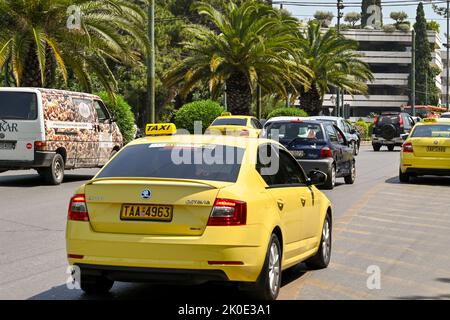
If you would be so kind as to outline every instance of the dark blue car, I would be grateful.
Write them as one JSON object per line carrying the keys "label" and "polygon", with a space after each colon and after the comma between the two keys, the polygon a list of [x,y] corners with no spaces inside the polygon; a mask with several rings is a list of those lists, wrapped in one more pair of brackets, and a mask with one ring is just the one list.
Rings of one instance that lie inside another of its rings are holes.
{"label": "dark blue car", "polygon": [[278,140],[282,144],[290,151],[307,174],[315,170],[321,171],[327,174],[327,181],[324,187],[328,189],[333,189],[337,178],[344,177],[346,184],[353,184],[356,177],[355,161],[352,148],[350,148],[343,132],[335,125],[331,122],[324,122],[313,120],[302,119],[294,117],[291,119],[285,117],[279,118],[269,119],[265,125],[262,135],[266,138]]}

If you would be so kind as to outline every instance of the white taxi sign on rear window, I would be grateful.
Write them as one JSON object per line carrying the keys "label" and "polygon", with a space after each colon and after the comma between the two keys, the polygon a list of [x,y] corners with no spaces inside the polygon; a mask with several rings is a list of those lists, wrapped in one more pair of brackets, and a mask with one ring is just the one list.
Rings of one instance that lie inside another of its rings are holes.
{"label": "white taxi sign on rear window", "polygon": [[146,126],[146,130],[145,132],[147,136],[168,135],[173,135],[175,134],[177,130],[175,124],[171,123],[162,123],[158,124],[147,124]]}

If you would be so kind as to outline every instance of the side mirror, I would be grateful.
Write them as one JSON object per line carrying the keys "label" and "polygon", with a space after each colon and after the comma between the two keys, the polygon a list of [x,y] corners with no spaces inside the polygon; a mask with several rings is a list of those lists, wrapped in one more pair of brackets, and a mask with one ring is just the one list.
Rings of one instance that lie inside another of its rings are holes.
{"label": "side mirror", "polygon": [[408,139],[409,135],[410,134],[402,134],[401,137],[403,141],[406,141]]}
{"label": "side mirror", "polygon": [[309,181],[309,185],[313,185],[317,186],[324,185],[326,182],[327,178],[327,174],[323,173],[325,172],[314,170],[312,170],[308,175]]}

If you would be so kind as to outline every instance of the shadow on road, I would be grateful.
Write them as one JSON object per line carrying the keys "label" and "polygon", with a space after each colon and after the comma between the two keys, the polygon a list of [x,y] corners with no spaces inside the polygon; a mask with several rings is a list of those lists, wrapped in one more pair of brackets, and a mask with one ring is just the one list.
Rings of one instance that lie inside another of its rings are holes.
{"label": "shadow on road", "polygon": [[[14,175],[0,176],[0,187],[29,187],[48,186],[38,174],[26,174],[24,175]],[[66,174],[64,178],[63,184],[66,183],[84,181],[92,179],[94,175],[76,174]]]}
{"label": "shadow on road", "polygon": [[[248,292],[238,290],[237,286],[233,283],[210,283],[198,285],[166,285],[146,283],[130,283],[116,282],[110,293],[106,294],[89,295],[80,290],[69,290],[65,284],[55,287],[29,298],[29,300],[145,300],[150,299],[158,301],[187,301],[191,300],[198,301],[215,302],[219,301],[248,300],[252,298]],[[283,272],[282,283],[282,287],[287,285],[292,282],[297,280],[306,273],[306,268],[304,264],[300,264]]]}
{"label": "shadow on road", "polygon": [[[425,177],[421,177],[411,178],[408,184],[411,185],[419,185],[438,186],[450,186],[450,177],[441,177],[427,176],[423,176]],[[398,176],[385,180],[386,183],[391,184],[402,184],[404,183],[400,183]]]}
{"label": "shadow on road", "polygon": [[[430,296],[424,296],[416,295],[401,297],[395,299],[402,300],[450,300],[450,294],[438,294],[440,295]],[[450,278],[437,278],[436,281],[450,284]]]}

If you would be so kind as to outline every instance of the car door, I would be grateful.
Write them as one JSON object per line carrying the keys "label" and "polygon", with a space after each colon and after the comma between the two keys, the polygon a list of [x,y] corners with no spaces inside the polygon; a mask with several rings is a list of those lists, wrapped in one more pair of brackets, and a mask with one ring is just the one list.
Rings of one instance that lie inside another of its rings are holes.
{"label": "car door", "polygon": [[328,124],[325,124],[325,129],[331,149],[332,149],[333,157],[336,164],[336,171],[339,172],[340,168],[341,164],[342,166],[343,157],[341,145],[339,143],[337,132],[334,125],[330,123],[330,124],[326,123]]}
{"label": "car door", "polygon": [[[292,258],[302,253],[306,250],[305,245],[301,241],[308,237],[305,232],[304,223],[308,214],[308,208],[310,209],[312,205],[312,195],[305,183],[305,177],[298,164],[292,156],[286,151],[276,146],[267,144],[261,147],[258,157],[257,168],[258,171],[268,185],[267,190],[269,195],[276,205],[281,218],[282,227],[284,232],[284,238],[286,246],[285,255],[287,259]],[[270,164],[265,164],[261,159],[260,154],[268,155],[271,160]],[[278,162],[278,170],[268,170],[274,163]],[[262,152],[261,148],[266,148]]]}
{"label": "car door", "polygon": [[111,155],[114,146],[113,139],[113,130],[112,126],[111,117],[108,111],[101,100],[94,100],[94,106],[97,116],[97,121],[96,125],[99,137],[98,162],[98,166],[103,166],[109,159]]}

